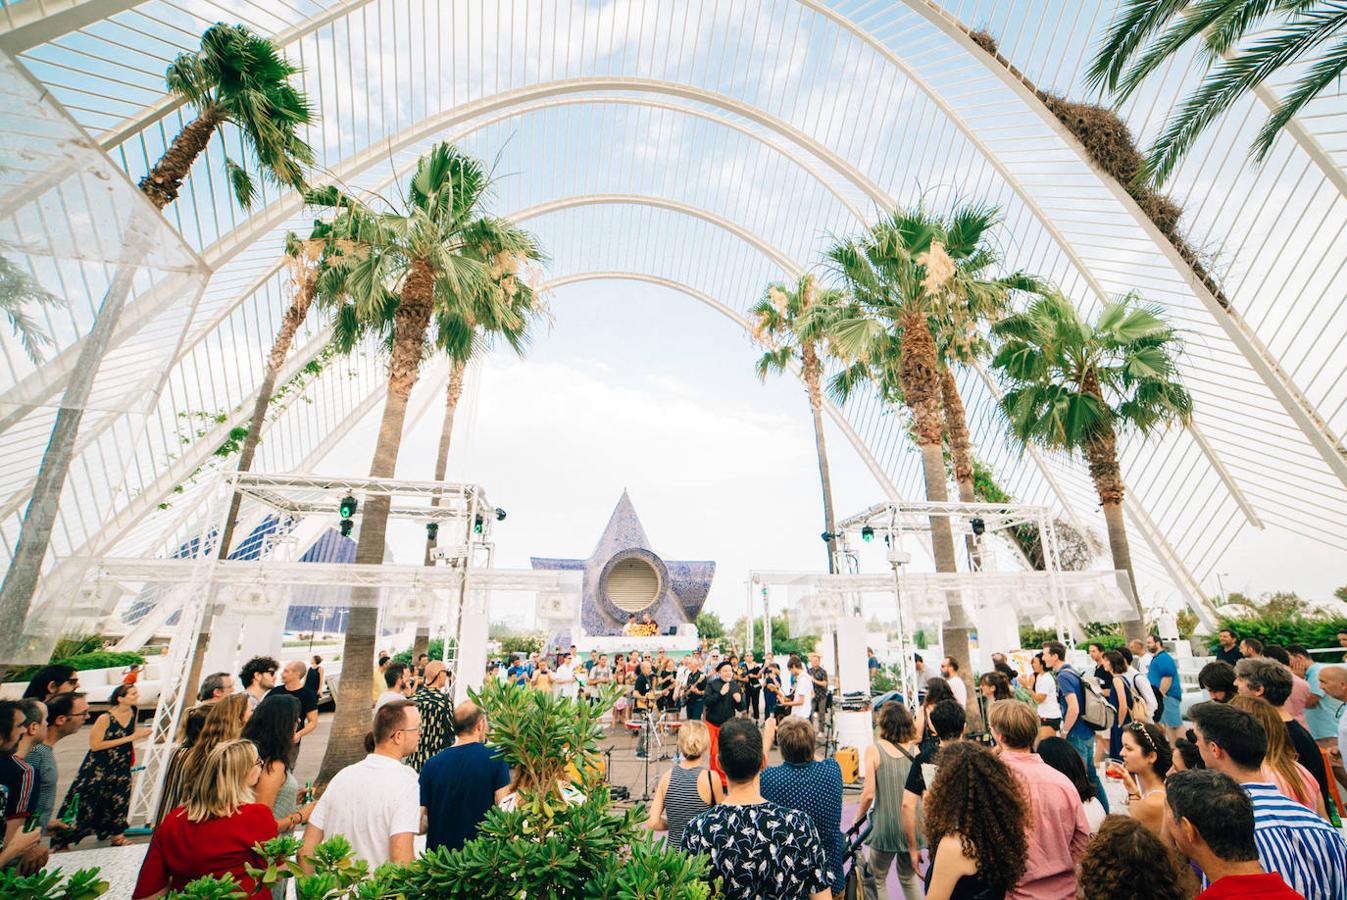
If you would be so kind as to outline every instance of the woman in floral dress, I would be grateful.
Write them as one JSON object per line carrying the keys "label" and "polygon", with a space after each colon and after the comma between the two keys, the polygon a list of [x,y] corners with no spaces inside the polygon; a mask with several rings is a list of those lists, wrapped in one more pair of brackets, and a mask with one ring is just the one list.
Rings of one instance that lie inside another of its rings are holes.
{"label": "woman in floral dress", "polygon": [[138,689],[135,685],[122,684],[111,693],[111,709],[97,718],[90,732],[90,748],[62,804],[58,817],[64,820],[77,796],[78,804],[71,827],[51,832],[53,849],[61,849],[76,844],[91,833],[101,840],[111,839],[112,845],[121,846],[127,843],[122,833],[128,828],[127,817],[131,791],[132,743],[150,736],[151,728],[136,728]]}

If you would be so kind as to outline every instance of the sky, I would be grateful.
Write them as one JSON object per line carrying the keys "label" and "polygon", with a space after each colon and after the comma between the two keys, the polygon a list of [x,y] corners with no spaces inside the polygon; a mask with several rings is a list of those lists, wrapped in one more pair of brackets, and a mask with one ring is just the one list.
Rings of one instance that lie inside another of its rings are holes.
{"label": "sky", "polygon": [[[716,560],[717,570],[706,608],[730,624],[744,613],[749,571],[824,571],[822,512],[812,430],[804,388],[791,376],[759,381],[752,367],[757,353],[737,325],[682,294],[644,283],[601,281],[564,287],[552,296],[553,323],[541,329],[525,360],[497,352],[469,373],[449,459],[448,481],[479,483],[508,516],[495,530],[498,566],[528,568],[530,556],[588,558],[623,490],[628,490],[656,553],[666,559]],[[1253,593],[1290,588],[1310,597],[1326,597],[1347,578],[1342,558],[1303,538],[1247,529],[1218,565],[1226,590]],[[405,437],[397,475],[411,479],[430,479],[442,420],[441,370],[428,371],[413,399],[411,417],[425,410]],[[886,499],[842,435],[826,425],[835,506],[839,519]],[[418,561],[423,541],[419,526],[394,522],[389,546],[398,561]],[[372,422],[323,467],[348,471],[352,459],[365,460],[372,447]],[[531,609],[508,598],[493,611],[493,618],[520,626],[531,623]],[[883,559],[862,558],[864,571],[883,571]],[[1203,585],[1212,596],[1220,590],[1214,575]],[[930,570],[929,562],[916,558],[913,568]]]}

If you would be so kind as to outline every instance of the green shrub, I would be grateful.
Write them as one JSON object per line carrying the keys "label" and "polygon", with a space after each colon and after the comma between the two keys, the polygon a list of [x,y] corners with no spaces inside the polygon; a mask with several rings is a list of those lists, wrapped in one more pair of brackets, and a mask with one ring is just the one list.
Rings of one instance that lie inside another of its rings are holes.
{"label": "green shrub", "polygon": [[66,879],[60,869],[49,870],[44,869],[27,876],[19,875],[16,868],[0,869],[0,898],[7,900],[92,900],[104,894],[109,888],[108,882],[102,879],[98,868],[79,869]]}
{"label": "green shrub", "polygon": [[527,655],[536,652],[541,653],[544,643],[544,636],[536,634],[525,634],[521,635],[510,635],[502,637],[499,641],[502,653],[507,656],[514,654],[520,654]]}
{"label": "green shrub", "polygon": [[[437,638],[429,641],[426,652],[431,660],[439,660],[443,658],[444,650],[444,639]],[[409,666],[413,665],[412,649],[408,648],[393,655],[391,660]],[[453,645],[451,641],[451,650]]]}
{"label": "green shrub", "polygon": [[[78,671],[83,671],[110,668],[124,668],[134,664],[145,664],[145,657],[137,653],[127,652],[97,651],[61,658],[53,658],[52,664],[70,665]],[[6,680],[11,682],[28,681],[40,670],[40,666],[31,666],[14,670],[6,675]]]}
{"label": "green shrub", "polygon": [[[1218,629],[1229,629],[1240,639],[1252,637],[1265,644],[1277,644],[1285,647],[1291,644],[1300,644],[1311,649],[1337,646],[1337,632],[1347,631],[1347,618],[1336,616],[1323,616],[1301,613],[1282,615],[1260,612],[1252,615],[1238,616],[1223,616],[1218,619]],[[1213,649],[1218,645],[1215,636],[1206,638],[1209,647]],[[1316,654],[1316,659],[1331,661],[1332,655]]]}

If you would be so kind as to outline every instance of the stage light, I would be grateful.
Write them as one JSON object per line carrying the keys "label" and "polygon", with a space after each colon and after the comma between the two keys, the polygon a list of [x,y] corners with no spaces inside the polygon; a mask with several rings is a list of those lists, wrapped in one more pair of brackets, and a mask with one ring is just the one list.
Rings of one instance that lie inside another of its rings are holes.
{"label": "stage light", "polygon": [[438,522],[430,522],[426,524],[427,539],[429,542],[433,542],[437,540],[439,526]]}
{"label": "stage light", "polygon": [[482,534],[484,529],[484,518],[481,514],[477,514],[474,519],[473,530],[474,534]]}
{"label": "stage light", "polygon": [[863,541],[868,543],[873,541],[874,535],[875,533],[873,527],[867,525],[862,528],[860,533]]}
{"label": "stage light", "polygon": [[339,511],[343,519],[351,519],[355,515],[358,506],[357,501],[353,496],[348,495],[340,501]]}
{"label": "stage light", "polygon": [[496,521],[500,522],[505,520],[507,516],[506,512],[503,508],[497,507],[495,509],[495,513]]}
{"label": "stage light", "polygon": [[826,543],[828,543],[835,539],[839,535],[824,531],[820,536],[822,540]]}
{"label": "stage light", "polygon": [[348,518],[343,518],[340,522],[340,534],[344,537],[349,537],[352,531],[354,523],[352,519]]}
{"label": "stage light", "polygon": [[971,518],[970,523],[972,533],[976,536],[980,536],[984,534],[986,529],[984,520],[980,518]]}

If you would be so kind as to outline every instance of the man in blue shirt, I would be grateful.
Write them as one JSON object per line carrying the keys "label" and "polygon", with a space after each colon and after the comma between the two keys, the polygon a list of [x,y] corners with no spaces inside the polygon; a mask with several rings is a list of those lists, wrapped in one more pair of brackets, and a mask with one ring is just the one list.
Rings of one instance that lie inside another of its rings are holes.
{"label": "man in blue shirt", "polygon": [[427,822],[427,849],[444,846],[454,851],[476,837],[478,826],[492,807],[501,803],[510,790],[510,768],[497,753],[486,746],[487,720],[483,711],[470,701],[464,701],[454,709],[455,743],[429,759],[420,772],[421,807]]}
{"label": "man in blue shirt", "polygon": [[1147,649],[1153,656],[1147,672],[1148,679],[1158,697],[1162,697],[1163,708],[1161,716],[1157,723],[1164,726],[1168,740],[1172,743],[1183,736],[1181,728],[1182,721],[1181,714],[1182,687],[1175,661],[1155,634],[1149,634],[1147,638]]}
{"label": "man in blue shirt", "polygon": [[1080,674],[1066,661],[1067,651],[1065,645],[1058,641],[1050,641],[1044,645],[1043,653],[1044,661],[1056,676],[1060,703],[1063,715],[1060,732],[1082,758],[1098,799],[1105,812],[1109,811],[1108,799],[1098,775],[1098,768],[1094,761],[1095,741],[1095,732],[1081,717],[1084,707],[1084,690]]}

